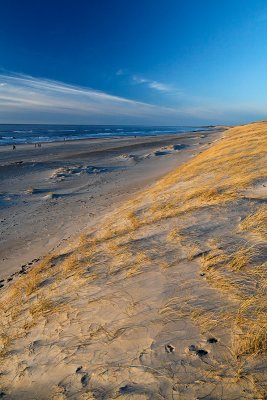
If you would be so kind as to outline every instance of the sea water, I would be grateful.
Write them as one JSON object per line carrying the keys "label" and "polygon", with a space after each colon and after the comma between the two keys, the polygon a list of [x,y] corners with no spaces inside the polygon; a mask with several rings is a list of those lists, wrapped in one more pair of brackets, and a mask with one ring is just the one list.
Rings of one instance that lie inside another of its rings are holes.
{"label": "sea water", "polygon": [[104,125],[54,125],[8,124],[0,124],[0,145],[13,145],[32,143],[40,143],[61,141],[68,140],[74,140],[96,138],[122,137],[129,136],[148,136],[159,135],[176,134],[194,131],[199,131],[211,129],[211,127],[181,126],[126,126]]}

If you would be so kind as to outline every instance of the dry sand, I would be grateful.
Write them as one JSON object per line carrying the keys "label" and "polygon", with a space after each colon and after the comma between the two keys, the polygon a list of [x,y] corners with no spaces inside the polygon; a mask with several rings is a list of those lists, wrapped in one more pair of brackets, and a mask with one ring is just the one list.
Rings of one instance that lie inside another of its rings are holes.
{"label": "dry sand", "polygon": [[[152,145],[149,150],[111,151],[110,158],[116,166],[132,163],[111,185],[121,180],[124,173],[126,182],[136,168],[144,173],[144,182],[136,189],[128,189],[128,200],[122,198],[85,230],[76,242],[70,240],[37,265],[24,270],[2,289],[2,306],[0,389],[2,398],[23,400],[148,399],[224,400],[245,399],[267,399],[266,361],[267,342],[266,257],[267,241],[266,226],[266,124],[254,124],[210,135],[214,140],[212,145],[196,157],[191,155],[202,150],[199,139],[188,136],[176,141],[191,146],[167,156],[163,147],[175,144],[172,137],[169,142]],[[172,164],[181,166],[149,186],[165,165],[166,173]],[[116,201],[110,190],[108,203]],[[161,152],[160,156],[151,155],[156,150]],[[207,137],[202,139],[208,143],[212,140]],[[135,157],[122,157],[126,153]]]}
{"label": "dry sand", "polygon": [[[151,184],[157,179],[193,155],[204,149],[219,133],[202,133],[136,138],[85,140],[61,143],[44,144],[41,149],[30,145],[17,146],[16,151],[12,151],[10,146],[0,148],[0,279],[6,279],[23,265],[33,262],[62,244],[96,222],[98,218],[116,208],[124,200],[129,198],[136,192]],[[161,149],[167,145],[168,149]],[[176,145],[176,150],[171,147]]]}

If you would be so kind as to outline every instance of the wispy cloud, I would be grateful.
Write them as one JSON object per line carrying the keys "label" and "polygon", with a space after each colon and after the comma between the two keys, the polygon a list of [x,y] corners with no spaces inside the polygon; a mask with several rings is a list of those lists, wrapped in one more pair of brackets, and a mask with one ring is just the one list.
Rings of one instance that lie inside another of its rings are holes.
{"label": "wispy cloud", "polygon": [[[246,104],[237,106],[228,104],[219,104],[214,101],[197,100],[175,107],[166,107],[133,100],[89,88],[66,84],[66,83],[19,74],[0,74],[0,123],[57,123],[112,124],[132,124],[173,125],[192,125],[238,121],[246,121],[252,115],[251,119],[266,118],[266,108],[256,107]],[[139,78],[139,83],[148,84],[156,90],[163,90],[167,89],[158,82],[148,80],[143,78]]]}
{"label": "wispy cloud", "polygon": [[43,114],[50,115],[51,120],[55,121],[55,116],[64,118],[69,121],[72,116],[76,116],[76,121],[80,116],[81,121],[87,121],[87,123],[99,123],[108,121],[116,123],[129,121],[131,123],[141,121],[151,121],[156,117],[162,119],[170,117],[174,118],[177,114],[177,110],[171,108],[158,106],[113,95],[100,91],[89,88],[80,87],[46,79],[35,78],[30,76],[17,74],[0,74],[0,123],[7,116],[12,117],[16,119],[17,114],[31,116]]}
{"label": "wispy cloud", "polygon": [[118,69],[116,72],[116,75],[119,76],[126,74],[124,73],[126,72],[122,69]]}
{"label": "wispy cloud", "polygon": [[158,81],[145,78],[135,75],[132,78],[133,83],[136,84],[144,85],[151,89],[157,90],[157,91],[165,93],[181,93],[181,90],[180,90],[176,88],[172,85],[163,83]]}

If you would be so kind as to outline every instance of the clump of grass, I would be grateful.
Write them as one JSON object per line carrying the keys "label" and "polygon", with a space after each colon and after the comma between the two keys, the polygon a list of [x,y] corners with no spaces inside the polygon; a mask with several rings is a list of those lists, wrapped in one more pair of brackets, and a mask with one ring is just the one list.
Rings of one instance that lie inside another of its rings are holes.
{"label": "clump of grass", "polygon": [[46,317],[54,313],[59,312],[59,310],[62,310],[63,306],[62,304],[58,303],[51,299],[47,297],[42,296],[42,297],[37,298],[33,304],[29,307],[29,313],[33,319],[35,321],[36,321],[41,317]]}
{"label": "clump of grass", "polygon": [[39,288],[41,283],[50,272],[50,269],[53,264],[52,263],[55,256],[54,254],[50,254],[30,270],[27,274],[22,276],[15,281],[7,291],[3,294],[0,305],[0,311],[2,315],[2,322],[6,321],[8,324],[12,324],[14,320],[18,318],[22,312],[23,308],[27,305],[28,297],[35,293]]}
{"label": "clump of grass", "polygon": [[211,333],[215,328],[219,326],[222,328],[229,317],[227,314],[220,312],[222,313],[215,312],[199,307],[192,307],[192,309],[190,313],[189,314],[190,319],[198,326],[200,327],[201,334],[205,335],[203,334]]}
{"label": "clump of grass", "polygon": [[250,246],[249,248],[245,247],[242,247],[238,249],[229,257],[229,261],[227,263],[228,268],[233,271],[239,271],[244,268],[249,267],[252,265],[253,258],[257,255],[255,254],[260,252],[254,247],[256,246]]}
{"label": "clump of grass", "polygon": [[113,240],[109,241],[106,245],[108,252],[112,254],[113,255],[118,254],[121,250],[122,249],[121,246],[121,242],[117,240]]}
{"label": "clump of grass", "polygon": [[[267,299],[266,292],[267,284],[265,263],[255,266],[255,259],[259,254],[259,250],[255,245],[239,248],[230,254],[215,248],[207,255],[202,260],[202,269],[205,273],[206,278],[211,285],[216,288],[239,301],[239,309],[232,315],[231,322],[233,329],[233,335],[232,352],[238,356],[265,353],[267,352]],[[254,294],[251,288],[247,293],[251,293],[250,295],[246,294],[246,290],[249,286],[254,288]],[[236,274],[232,276],[224,269],[226,268]],[[239,272],[244,269],[245,275],[241,278]]]}
{"label": "clump of grass", "polygon": [[144,252],[141,251],[136,255],[134,257],[133,265],[129,268],[127,272],[127,276],[128,278],[138,274],[141,273],[142,269],[145,265],[148,265],[151,261],[150,257]]}
{"label": "clump of grass", "polygon": [[171,264],[165,260],[160,261],[158,263],[159,267],[163,270],[166,270],[171,267]]}
{"label": "clump of grass", "polygon": [[267,317],[264,315],[257,315],[257,319],[253,321],[245,320],[243,325],[241,324],[237,324],[239,333],[235,333],[233,339],[233,350],[238,356],[254,354],[254,355],[261,354],[267,354],[267,328],[266,323],[261,322]]}
{"label": "clump of grass", "polygon": [[242,293],[240,291],[235,279],[231,278],[228,274],[228,277],[224,272],[224,271],[218,268],[211,268],[211,269],[205,271],[205,276],[207,280],[212,286],[213,287],[218,289],[234,299],[239,299],[242,297]]}
{"label": "clump of grass", "polygon": [[193,243],[186,247],[187,258],[190,262],[191,261],[198,255],[202,252],[200,246],[195,243]]}
{"label": "clump of grass", "polygon": [[238,313],[235,320],[236,328],[233,340],[234,348],[237,354],[252,354],[267,353],[267,298],[266,294],[267,284],[266,274],[262,281],[260,281],[255,294],[243,300],[240,305]]}
{"label": "clump of grass", "polygon": [[267,305],[266,298],[261,298],[261,303],[259,308],[256,306],[257,300],[252,298],[249,302],[249,306],[246,313],[242,308],[246,302],[243,303],[235,320],[235,328],[233,338],[233,349],[237,355],[254,354],[267,354],[267,319],[266,315],[267,311]]}
{"label": "clump of grass", "polygon": [[210,308],[208,303],[206,308],[197,304],[199,300],[191,295],[185,295],[183,296],[177,296],[170,299],[160,310],[160,314],[164,316],[167,322],[174,321],[186,318],[189,318],[194,324],[198,326],[202,334],[210,333],[219,326],[222,327],[227,326],[233,317],[232,313],[226,312],[223,308],[219,311]]}
{"label": "clump of grass", "polygon": [[227,259],[227,258],[224,252],[216,247],[215,248],[206,254],[202,256],[201,261],[201,265],[202,271],[206,273],[207,272],[212,268],[218,267],[224,263]]}
{"label": "clump of grass", "polygon": [[51,267],[52,262],[56,255],[52,254],[47,255],[44,259],[31,269],[27,275],[25,277],[18,281],[18,285],[22,285],[21,286],[25,291],[25,295],[29,296],[37,290],[42,282],[45,278],[48,272],[48,271]]}
{"label": "clump of grass", "polygon": [[[254,285],[253,278],[254,271],[249,268],[258,252],[258,250],[253,246],[247,247],[241,247],[229,254],[224,250],[214,247],[210,252],[202,257],[201,262],[201,271],[205,276],[206,279],[212,287],[216,288],[228,295],[234,299],[240,301],[247,296],[248,293]],[[243,275],[238,274],[242,271]]]}
{"label": "clump of grass", "polygon": [[80,265],[79,264],[78,258],[76,254],[72,254],[66,258],[62,263],[60,267],[64,273],[65,274],[74,273]]}
{"label": "clump of grass", "polygon": [[65,393],[65,388],[57,385],[52,388],[51,400],[67,400],[67,397]]}
{"label": "clump of grass", "polygon": [[24,283],[25,293],[28,297],[29,296],[36,291],[43,280],[42,274],[40,273],[34,273],[36,274],[31,274],[31,276],[29,280],[28,280]]}
{"label": "clump of grass", "polygon": [[82,233],[79,238],[79,246],[86,246],[88,243],[88,239],[86,234],[84,233]]}
{"label": "clump of grass", "polygon": [[23,284],[22,286],[20,280],[17,281],[12,284],[7,293],[4,293],[4,297],[3,295],[0,302],[0,310],[1,314],[7,313],[10,310],[14,309],[17,305],[22,304],[23,290]]}
{"label": "clump of grass", "polygon": [[139,228],[141,226],[142,222],[142,221],[137,218],[136,214],[132,211],[130,211],[126,216],[126,217],[130,224],[130,228],[129,229],[135,230]]}
{"label": "clump of grass", "polygon": [[133,254],[129,245],[130,244],[126,244],[122,245],[121,242],[117,241],[111,241],[108,245],[108,250],[110,254],[111,259],[109,265],[109,272],[111,275],[127,269],[130,264],[133,257]]}
{"label": "clump of grass", "polygon": [[241,231],[248,231],[254,234],[259,234],[262,238],[267,240],[267,205],[262,205],[253,213],[248,216],[240,223],[239,227]]}
{"label": "clump of grass", "polygon": [[193,201],[194,199],[195,206],[200,206],[204,203],[205,204],[214,204],[221,203],[226,201],[231,200],[236,197],[236,194],[233,192],[228,191],[228,192],[224,190],[219,187],[215,188],[211,188],[210,186],[201,186],[200,188],[198,184],[197,186],[190,189],[185,192],[183,196],[184,201],[188,202],[189,200]]}
{"label": "clump of grass", "polygon": [[96,236],[95,239],[96,244],[99,244],[114,238],[120,233],[115,225],[116,224],[110,224],[106,223],[103,228],[98,231]]}
{"label": "clump of grass", "polygon": [[174,243],[179,243],[181,244],[186,239],[185,235],[182,234],[179,230],[175,228],[170,231],[167,236],[167,240]]}
{"label": "clump of grass", "polygon": [[1,334],[0,335],[0,357],[4,357],[7,354],[9,346],[10,346],[11,342],[11,337],[8,335],[4,333],[3,333]]}

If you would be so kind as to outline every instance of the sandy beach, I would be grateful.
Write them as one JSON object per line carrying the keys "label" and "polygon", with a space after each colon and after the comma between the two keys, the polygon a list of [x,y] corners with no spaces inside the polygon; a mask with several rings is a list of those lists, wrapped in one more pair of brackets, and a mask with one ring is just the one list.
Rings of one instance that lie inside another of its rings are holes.
{"label": "sandy beach", "polygon": [[0,376],[0,400],[267,400],[267,134],[266,73],[267,3],[262,0],[206,1],[44,0],[10,0],[1,2],[0,19]]}
{"label": "sandy beach", "polygon": [[[213,132],[179,136],[87,142],[48,145],[38,155],[27,146],[15,154],[5,149],[2,167],[10,171],[8,196],[11,202],[9,213],[18,214],[22,225],[15,230],[10,219],[8,229],[13,238],[9,243],[11,256],[2,267],[4,275],[7,264],[16,271],[11,280],[4,280],[1,292],[0,316],[2,324],[0,334],[0,397],[10,400],[89,400],[120,399],[147,400],[164,399],[265,400],[267,391],[266,368],[266,250],[266,194],[266,123],[257,123]],[[34,257],[47,254],[38,261],[19,267],[22,254],[28,255],[23,245],[23,228],[26,223]],[[30,200],[20,208],[11,197],[16,195],[23,202],[29,196]],[[20,231],[20,250],[11,247]],[[53,233],[54,243],[47,239],[48,230]],[[17,172],[24,166],[28,172],[23,175]],[[35,226],[38,209],[41,217]],[[31,193],[25,193],[31,183]],[[29,202],[29,212],[24,213]]]}
{"label": "sandy beach", "polygon": [[0,147],[0,220],[1,224],[0,243],[0,279],[7,279],[12,274],[20,270],[22,265],[32,264],[49,252],[61,246],[71,238],[75,239],[87,227],[96,223],[97,219],[118,207],[120,203],[151,184],[156,180],[205,148],[219,136],[220,128],[212,132],[195,133],[163,136],[81,140],[68,142],[46,143],[40,148],[36,148],[32,145],[19,145],[14,152],[10,146]]}

